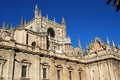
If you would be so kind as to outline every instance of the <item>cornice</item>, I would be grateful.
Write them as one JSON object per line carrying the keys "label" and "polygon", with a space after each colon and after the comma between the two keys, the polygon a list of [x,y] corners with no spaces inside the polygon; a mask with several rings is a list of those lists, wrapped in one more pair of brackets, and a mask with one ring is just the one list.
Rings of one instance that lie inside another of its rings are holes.
{"label": "cornice", "polygon": [[15,30],[21,30],[19,31],[24,30],[28,32],[26,33],[29,33],[40,36],[45,36],[43,35],[44,33],[46,37],[47,33],[45,32],[37,32],[27,29],[23,28],[19,28]]}
{"label": "cornice", "polygon": [[[21,49],[17,47],[8,46],[2,45],[0,45],[0,49],[7,49],[14,50],[16,52],[21,52],[35,55],[39,55],[40,57],[44,57],[53,58],[57,60],[65,60],[67,62],[74,62],[78,64],[89,64],[103,61],[109,60],[113,60],[120,61],[120,57],[116,56],[118,55],[112,54],[107,54],[99,56],[99,57],[88,59],[87,60],[83,58],[83,60],[76,60],[78,59],[74,60],[72,58],[64,57],[65,58],[54,55],[50,55],[49,53],[51,52],[47,50],[42,50],[38,52],[30,51],[25,49]],[[47,53],[48,54],[42,53],[42,51],[46,51]]]}
{"label": "cornice", "polygon": [[[59,57],[54,55],[46,54],[39,52],[35,52],[23,49],[22,49],[15,47],[8,46],[0,45],[0,48],[3,49],[7,49],[14,50],[16,52],[21,52],[35,55],[39,55],[41,57],[45,57],[52,58],[60,60],[64,60],[68,62],[72,62],[84,64],[85,63],[78,61],[80,60],[71,60],[73,59]],[[46,49],[46,51],[47,51],[47,50]],[[49,51],[48,50],[48,52],[49,52]]]}

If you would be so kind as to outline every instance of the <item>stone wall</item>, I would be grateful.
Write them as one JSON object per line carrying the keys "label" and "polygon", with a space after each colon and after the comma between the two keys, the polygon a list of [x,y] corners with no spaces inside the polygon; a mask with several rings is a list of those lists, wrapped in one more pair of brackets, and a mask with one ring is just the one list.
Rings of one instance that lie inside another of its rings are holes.
{"label": "stone wall", "polygon": [[73,72],[72,73],[72,80],[79,80],[80,74],[79,76],[79,72],[81,72],[81,76],[83,80],[85,77],[85,73],[84,64],[80,64],[76,62],[73,62],[68,60],[64,60],[57,58],[48,57],[44,56],[41,56],[33,54],[21,52],[19,52],[12,50],[0,49],[0,56],[2,56],[5,60],[5,62],[3,68],[3,72],[1,74],[2,76],[0,77],[6,80],[21,80],[21,79],[23,80],[23,77],[21,77],[22,65],[27,65],[28,68],[27,69],[26,80],[28,79],[33,80],[43,80],[43,67],[47,67],[48,71],[47,72],[47,79],[52,80],[58,80],[57,77],[57,70],[60,70],[60,79],[63,80],[69,80],[69,71]]}
{"label": "stone wall", "polygon": [[87,74],[86,73],[87,77],[87,80],[119,80],[120,78],[114,73],[118,73],[117,74],[119,73],[114,70],[114,67],[117,67],[117,71],[119,71],[120,70],[117,66],[113,65],[114,60],[110,60],[112,59],[108,60],[98,61],[92,63],[88,63],[86,66],[86,70]]}
{"label": "stone wall", "polygon": [[114,65],[112,65],[114,73],[113,74],[115,78],[115,80],[119,80],[120,78],[120,61],[115,61],[115,60],[111,63]]}

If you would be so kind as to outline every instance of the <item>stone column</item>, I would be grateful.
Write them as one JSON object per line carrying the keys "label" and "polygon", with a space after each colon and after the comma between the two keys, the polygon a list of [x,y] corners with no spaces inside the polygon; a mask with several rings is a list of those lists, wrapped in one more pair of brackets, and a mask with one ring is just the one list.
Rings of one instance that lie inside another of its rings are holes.
{"label": "stone column", "polygon": [[99,80],[101,80],[100,71],[100,66],[99,62],[97,62],[98,72],[99,76]]}
{"label": "stone column", "polygon": [[90,68],[90,64],[88,64],[89,73],[90,79],[88,80],[92,80],[91,68],[93,67]]}
{"label": "stone column", "polygon": [[3,67],[4,63],[2,63],[4,62],[0,63],[0,80],[3,80],[3,75],[2,77],[3,73]]}
{"label": "stone column", "polygon": [[34,74],[35,72],[34,77],[35,75],[34,80],[41,80],[40,77],[41,77],[40,74],[40,56],[39,55],[35,55],[36,59],[35,58],[35,62],[34,66],[35,64],[34,72],[35,70]]}
{"label": "stone column", "polygon": [[0,66],[0,77],[2,78],[3,73],[3,69],[4,61],[1,61]]}
{"label": "stone column", "polygon": [[4,77],[3,76],[3,67],[6,61],[5,59],[1,60],[0,61],[0,78]]}
{"label": "stone column", "polygon": [[9,54],[8,67],[8,75],[7,80],[13,80],[14,74],[14,60],[15,52],[13,50],[9,50]]}
{"label": "stone column", "polygon": [[108,70],[109,72],[110,80],[116,80],[115,77],[113,70],[113,65],[111,60],[107,61]]}

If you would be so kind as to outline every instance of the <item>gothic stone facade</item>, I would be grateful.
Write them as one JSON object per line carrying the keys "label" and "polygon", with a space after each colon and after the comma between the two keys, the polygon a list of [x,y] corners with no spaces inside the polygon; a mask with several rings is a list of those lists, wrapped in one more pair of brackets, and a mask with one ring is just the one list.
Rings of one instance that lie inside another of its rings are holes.
{"label": "gothic stone facade", "polygon": [[66,36],[66,24],[64,18],[62,18],[62,20],[61,24],[56,23],[56,20],[52,21],[48,19],[48,16],[44,17],[42,16],[41,11],[40,13],[37,5],[34,12],[35,16],[31,22],[30,20],[27,24],[23,18],[22,17],[21,24],[16,28],[12,28],[12,24],[10,29],[7,28],[6,22],[4,22],[2,27],[0,30],[0,80],[120,80],[120,46],[115,46],[114,42],[113,42],[111,47],[109,40],[107,38],[107,43],[103,43],[101,39],[99,38],[95,38],[90,44],[86,46],[86,50],[84,52],[82,49],[80,44],[80,40],[78,43],[78,47],[74,48],[72,47],[71,43],[70,38]]}

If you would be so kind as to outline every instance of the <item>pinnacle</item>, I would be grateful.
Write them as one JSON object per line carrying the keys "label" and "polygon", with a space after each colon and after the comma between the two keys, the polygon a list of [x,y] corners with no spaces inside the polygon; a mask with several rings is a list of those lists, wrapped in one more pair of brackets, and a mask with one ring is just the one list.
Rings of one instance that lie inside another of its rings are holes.
{"label": "pinnacle", "polygon": [[24,17],[22,15],[21,20],[21,21],[20,25],[24,25]]}
{"label": "pinnacle", "polygon": [[7,29],[7,24],[5,20],[4,20],[2,28],[5,29]]}
{"label": "pinnacle", "polygon": [[38,10],[38,5],[36,3],[35,9]]}
{"label": "pinnacle", "polygon": [[65,25],[66,23],[64,17],[62,19],[62,23],[60,23]]}
{"label": "pinnacle", "polygon": [[110,44],[109,38],[107,36],[107,44]]}
{"label": "pinnacle", "polygon": [[115,44],[113,40],[112,41],[112,46],[115,47]]}
{"label": "pinnacle", "polygon": [[39,16],[42,17],[42,11],[40,9],[39,14]]}
{"label": "pinnacle", "polygon": [[81,48],[80,38],[79,40],[78,38],[78,47]]}

